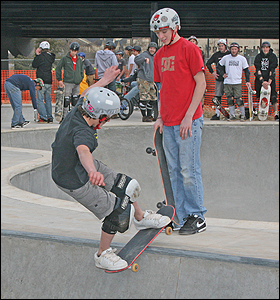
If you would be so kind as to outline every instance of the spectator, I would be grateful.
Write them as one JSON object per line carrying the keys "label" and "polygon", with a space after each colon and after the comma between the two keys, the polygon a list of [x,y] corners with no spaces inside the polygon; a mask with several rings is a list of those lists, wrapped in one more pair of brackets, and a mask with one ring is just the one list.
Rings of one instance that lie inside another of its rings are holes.
{"label": "spectator", "polygon": [[86,81],[89,87],[95,83],[95,68],[94,68],[89,60],[85,58],[85,53],[83,52],[81,52],[77,54],[82,59],[85,72],[86,76]]}
{"label": "spectator", "polygon": [[137,84],[139,90],[140,100],[140,108],[142,116],[142,122],[150,122],[155,121],[152,116],[152,109],[157,112],[157,88],[153,80],[154,66],[154,55],[157,50],[157,44],[154,42],[150,42],[147,50],[140,54],[136,55],[134,60],[138,67],[138,71]]}
{"label": "spectator", "polygon": [[206,230],[206,222],[204,216],[206,209],[203,205],[203,188],[201,175],[200,158],[201,137],[203,124],[203,113],[201,101],[206,87],[204,69],[204,65],[200,49],[194,44],[179,36],[178,31],[181,28],[180,23],[180,19],[176,11],[170,8],[163,8],[154,13],[150,22],[150,29],[155,32],[157,36],[163,44],[154,56],[154,81],[161,83],[160,98],[161,96],[160,113],[158,118],[154,125],[154,130],[158,128],[163,135],[164,146],[175,203],[176,212],[180,222],[179,227],[173,229],[179,229],[179,234],[193,234]]}
{"label": "spectator", "polygon": [[[99,79],[101,79],[106,69],[112,66],[118,66],[118,63],[117,58],[114,52],[113,51],[116,47],[115,43],[113,41],[109,41],[104,45],[104,50],[100,50],[96,52],[95,59],[95,65],[97,69],[97,75]],[[113,90],[111,91],[116,91],[116,80],[114,79],[113,81],[108,84],[108,89]]]}
{"label": "spectator", "polygon": [[224,88],[225,94],[227,98],[227,103],[229,107],[230,115],[229,121],[236,120],[235,113],[235,103],[239,107],[241,115],[239,120],[243,122],[246,120],[245,113],[245,109],[244,104],[242,98],[242,72],[244,69],[246,80],[246,86],[251,89],[249,66],[247,61],[245,57],[238,54],[239,50],[239,44],[235,42],[230,44],[230,54],[226,55],[222,57],[218,64],[221,66],[225,66],[225,74],[223,75],[224,79]]}
{"label": "spectator", "polygon": [[[79,50],[79,44],[76,42],[72,42],[70,45],[70,51],[64,56],[60,60],[56,68],[56,77],[58,81],[60,87],[65,87],[64,107],[63,112],[63,117],[64,119],[70,109],[70,103],[74,107],[79,99],[80,83],[82,82],[84,75],[83,62],[81,58],[76,54]],[[62,77],[62,69],[64,69],[63,80]]]}
{"label": "spectator", "polygon": [[52,84],[52,65],[55,60],[55,54],[50,52],[50,45],[48,41],[42,41],[35,52],[35,56],[32,63],[32,68],[37,68],[36,73],[36,77],[43,79],[44,85],[41,89],[37,91],[37,103],[39,116],[38,123],[53,123],[52,108],[51,98]]}
{"label": "spectator", "polygon": [[43,80],[39,78],[32,80],[29,76],[21,74],[14,74],[5,81],[4,87],[14,112],[11,123],[11,129],[22,128],[31,123],[25,119],[22,113],[22,102],[21,91],[29,90],[32,103],[34,110],[37,110],[37,106],[35,90],[41,90],[44,85]]}
{"label": "spectator", "polygon": [[[226,40],[222,39],[219,39],[217,43],[219,50],[212,55],[207,62],[206,65],[209,70],[209,71],[213,76],[215,79],[215,99],[216,97],[221,104],[221,99],[224,93],[224,78],[223,76],[225,72],[224,67],[218,64],[222,57],[226,55],[230,54],[230,52],[227,48],[227,44]],[[218,108],[216,108],[216,114],[212,116],[213,117],[209,120],[220,120],[220,112]],[[215,72],[211,66],[213,62],[216,66],[216,70]]]}
{"label": "spectator", "polygon": [[120,80],[125,78],[126,65],[125,61],[123,57],[124,53],[124,52],[120,50],[116,52],[116,56],[118,61],[118,69],[120,69],[120,73],[117,77],[116,80],[119,81],[120,81]]}
{"label": "spectator", "polygon": [[115,172],[103,163],[93,158],[92,153],[100,142],[97,135],[97,129],[101,128],[113,115],[118,113],[120,108],[120,100],[115,93],[102,87],[113,81],[120,72],[116,66],[105,71],[101,79],[83,92],[77,105],[67,116],[57,131],[55,140],[52,144],[52,178],[59,188],[83,205],[99,219],[103,219],[102,229],[99,248],[94,257],[96,267],[109,270],[118,270],[127,267],[127,262],[116,255],[110,246],[115,235],[118,231],[124,233],[129,227],[130,219],[134,216],[133,220],[137,230],[142,230],[148,228],[160,228],[170,223],[170,218],[151,211],[142,211],[136,200],[141,190],[139,183],[125,174]]}
{"label": "spectator", "polygon": [[135,55],[134,56],[132,46],[129,45],[125,47],[125,51],[128,56],[129,56],[128,65],[128,74],[129,76],[133,76],[134,72],[137,67],[137,66],[134,61]]}
{"label": "spectator", "polygon": [[[198,41],[196,37],[197,36],[191,36],[188,38],[188,42],[189,41],[195,44],[196,45],[198,45]],[[202,58],[205,66],[205,56],[204,51],[200,48],[202,56]],[[201,101],[202,103],[202,109],[204,105],[205,92],[204,94]]]}
{"label": "spectator", "polygon": [[260,97],[260,92],[262,85],[266,90],[269,84],[271,87],[271,99],[270,101],[273,107],[275,121],[279,121],[278,110],[277,96],[275,78],[275,69],[277,68],[278,64],[277,56],[273,52],[273,48],[272,50],[269,42],[266,41],[261,44],[261,51],[255,58],[254,65],[256,69],[255,76],[255,87],[256,93],[258,100]]}
{"label": "spectator", "polygon": [[[189,37],[188,40],[189,41],[195,44],[196,45],[198,45],[198,38],[197,40],[196,36],[193,36],[193,35]],[[205,55],[204,51],[200,48],[203,60],[204,64],[205,62]]]}

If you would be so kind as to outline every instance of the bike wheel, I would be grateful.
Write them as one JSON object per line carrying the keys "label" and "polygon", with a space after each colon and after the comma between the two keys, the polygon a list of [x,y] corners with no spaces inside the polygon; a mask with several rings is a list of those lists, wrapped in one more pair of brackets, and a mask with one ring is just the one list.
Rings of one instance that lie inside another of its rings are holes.
{"label": "bike wheel", "polygon": [[156,121],[158,116],[158,101],[156,100],[157,101],[152,101],[152,113],[153,121]]}
{"label": "bike wheel", "polygon": [[131,114],[133,110],[133,109],[132,105],[130,101],[124,98],[123,97],[120,101],[121,103],[120,110],[119,114],[118,114],[121,119],[123,120],[127,120]]}

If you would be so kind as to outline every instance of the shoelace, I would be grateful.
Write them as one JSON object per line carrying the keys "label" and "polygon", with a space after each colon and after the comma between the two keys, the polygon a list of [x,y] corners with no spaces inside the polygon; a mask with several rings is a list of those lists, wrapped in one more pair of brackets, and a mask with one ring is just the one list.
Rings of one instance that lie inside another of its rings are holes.
{"label": "shoelace", "polygon": [[105,257],[109,259],[114,262],[118,262],[116,261],[120,260],[120,256],[119,258],[115,253],[117,249],[115,248],[116,249],[106,250],[108,251],[104,254],[104,258]]}

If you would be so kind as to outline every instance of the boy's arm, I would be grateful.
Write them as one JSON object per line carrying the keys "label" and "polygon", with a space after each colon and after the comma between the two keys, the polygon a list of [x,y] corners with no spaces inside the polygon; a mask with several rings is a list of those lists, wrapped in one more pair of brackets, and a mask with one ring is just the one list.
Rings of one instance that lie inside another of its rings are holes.
{"label": "boy's arm", "polygon": [[191,103],[188,110],[187,110],[186,114],[181,123],[180,128],[180,135],[182,139],[186,139],[189,132],[189,136],[191,136],[192,119],[195,112],[197,108],[203,97],[206,88],[206,84],[204,72],[200,70],[194,77],[196,84],[193,95]]}
{"label": "boy's arm", "polygon": [[94,164],[92,155],[89,149],[86,145],[78,145],[76,149],[78,153],[79,158],[81,163],[87,172],[89,177],[89,181],[94,185],[103,186],[105,186],[104,179],[104,177],[102,173],[98,172],[97,171]]}

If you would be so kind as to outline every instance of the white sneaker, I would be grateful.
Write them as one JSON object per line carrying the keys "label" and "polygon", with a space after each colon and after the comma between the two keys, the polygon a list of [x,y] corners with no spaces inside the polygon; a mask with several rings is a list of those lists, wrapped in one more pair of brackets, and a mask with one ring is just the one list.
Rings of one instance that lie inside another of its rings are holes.
{"label": "white sneaker", "polygon": [[130,197],[130,201],[133,202],[135,201],[137,197],[139,197],[141,189],[141,188],[137,180],[136,179],[132,179],[128,184],[126,188],[125,194],[129,196]]}
{"label": "white sneaker", "polygon": [[161,228],[167,225],[171,222],[170,218],[167,216],[162,216],[162,215],[150,210],[146,210],[143,218],[141,221],[137,221],[134,217],[134,224],[137,230],[141,230],[149,228]]}
{"label": "white sneaker", "polygon": [[98,252],[95,253],[94,256],[95,263],[96,267],[109,270],[117,270],[122,269],[127,267],[128,265],[126,261],[122,259],[114,253],[117,249],[112,250],[111,246],[109,249],[103,251],[99,257],[97,255]]}

